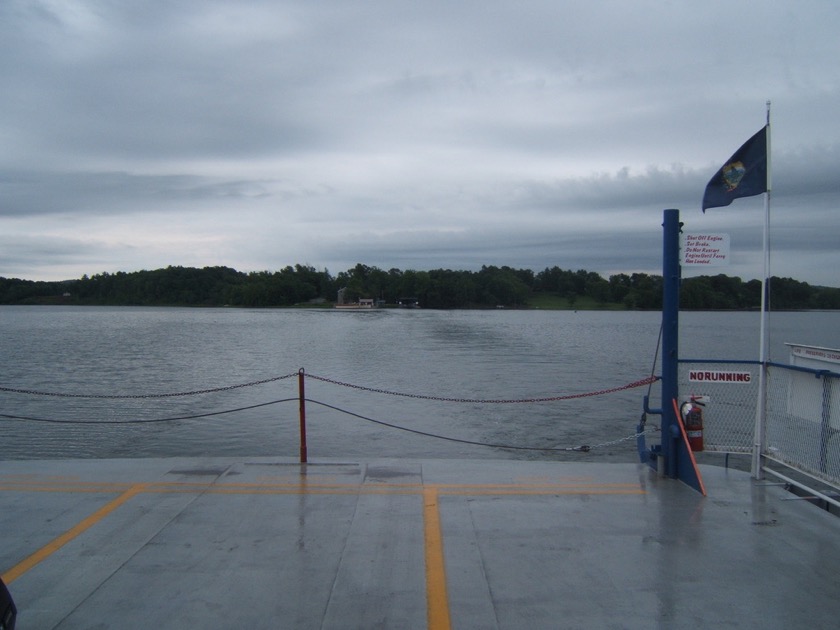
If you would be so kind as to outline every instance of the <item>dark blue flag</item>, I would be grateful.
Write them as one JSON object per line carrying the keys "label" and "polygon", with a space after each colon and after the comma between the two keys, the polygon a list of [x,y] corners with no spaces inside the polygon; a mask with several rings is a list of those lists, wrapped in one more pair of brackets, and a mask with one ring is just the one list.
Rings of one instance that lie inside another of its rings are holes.
{"label": "dark blue flag", "polygon": [[753,196],[767,192],[767,126],[765,126],[739,148],[709,181],[704,192],[702,207],[703,213],[707,208],[727,206],[736,198]]}

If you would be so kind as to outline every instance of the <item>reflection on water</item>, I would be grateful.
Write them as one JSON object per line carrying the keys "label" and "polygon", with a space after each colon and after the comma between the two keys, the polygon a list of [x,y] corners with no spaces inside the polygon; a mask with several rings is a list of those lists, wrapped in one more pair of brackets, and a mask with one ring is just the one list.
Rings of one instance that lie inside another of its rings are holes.
{"label": "reflection on water", "polygon": [[[566,396],[619,386],[649,376],[654,363],[661,315],[635,312],[377,310],[373,311],[21,307],[0,307],[0,341],[4,358],[2,386],[72,394],[139,395],[203,390],[288,375],[293,377],[262,385],[186,397],[110,399],[49,397],[7,393],[0,396],[0,413],[43,419],[115,422],[193,416],[297,397],[297,369],[304,368],[309,373],[370,388],[437,397],[475,399],[521,399]],[[535,404],[448,403],[375,394],[308,379],[306,396],[378,420],[466,440],[536,447],[567,447],[605,442],[634,433],[646,387],[602,396]],[[206,417],[137,424],[62,424],[0,419],[2,457],[113,457],[191,455],[297,455],[297,401]],[[310,457],[373,456],[439,457],[634,458],[635,444],[627,442],[587,454],[514,451],[469,446],[396,431],[310,403],[307,409]],[[687,358],[758,359],[758,313],[683,313],[681,321],[680,353]],[[786,341],[837,347],[838,313],[773,313],[770,320],[771,360],[787,361]]]}

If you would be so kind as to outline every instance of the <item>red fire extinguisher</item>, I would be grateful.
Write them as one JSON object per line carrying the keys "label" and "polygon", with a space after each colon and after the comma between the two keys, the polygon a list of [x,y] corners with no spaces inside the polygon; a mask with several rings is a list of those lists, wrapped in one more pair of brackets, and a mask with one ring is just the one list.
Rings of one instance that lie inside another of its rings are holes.
{"label": "red fire extinguisher", "polygon": [[704,450],[703,435],[703,403],[698,400],[697,397],[692,396],[690,400],[684,403],[681,407],[681,412],[689,444],[692,451],[698,452]]}

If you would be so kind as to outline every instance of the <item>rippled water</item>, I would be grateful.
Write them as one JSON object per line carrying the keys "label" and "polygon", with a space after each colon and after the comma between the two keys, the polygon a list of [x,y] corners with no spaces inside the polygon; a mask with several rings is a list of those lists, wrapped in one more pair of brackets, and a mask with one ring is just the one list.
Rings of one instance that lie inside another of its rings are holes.
{"label": "rippled water", "polygon": [[[298,371],[363,387],[434,397],[468,399],[525,399],[566,396],[618,387],[651,374],[659,335],[660,313],[634,312],[377,310],[371,311],[57,307],[0,307],[0,346],[3,358],[2,387],[85,395],[150,395],[125,399],[61,397],[0,392],[0,413],[62,423],[0,418],[1,458],[298,455]],[[584,454],[479,447],[400,431],[370,421],[376,420],[456,439],[524,447],[559,448],[598,444],[633,434],[646,386],[602,396],[526,404],[451,403],[381,394],[306,378],[306,397],[368,418],[363,419],[311,402],[307,405],[309,458],[345,456],[591,458],[635,458],[635,443],[629,441]],[[682,313],[680,351],[685,358],[758,359],[758,313]],[[771,359],[787,362],[786,342],[838,347],[840,312],[772,313],[770,321]],[[211,389],[285,376],[266,384],[183,397],[162,397],[158,394]],[[157,421],[242,408],[285,399],[293,400],[225,414],[161,422]]]}

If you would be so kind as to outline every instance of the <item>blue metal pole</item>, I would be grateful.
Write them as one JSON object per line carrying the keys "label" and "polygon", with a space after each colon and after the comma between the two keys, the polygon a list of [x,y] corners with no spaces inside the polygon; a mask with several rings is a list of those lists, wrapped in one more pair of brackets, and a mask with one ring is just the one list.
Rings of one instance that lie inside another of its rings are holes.
{"label": "blue metal pole", "polygon": [[664,209],[663,262],[662,358],[661,400],[662,414],[661,426],[662,446],[662,473],[675,479],[678,475],[677,464],[677,441],[680,437],[678,421],[671,401],[678,399],[678,359],[680,270],[679,255],[679,238],[681,226],[678,209]]}

